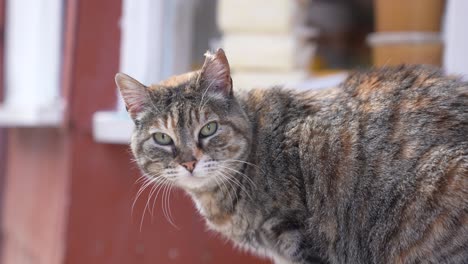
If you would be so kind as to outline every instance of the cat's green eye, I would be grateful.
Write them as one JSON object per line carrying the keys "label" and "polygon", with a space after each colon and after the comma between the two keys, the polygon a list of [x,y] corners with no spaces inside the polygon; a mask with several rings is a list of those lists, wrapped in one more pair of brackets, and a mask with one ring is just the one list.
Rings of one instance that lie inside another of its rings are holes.
{"label": "cat's green eye", "polygon": [[164,133],[158,132],[157,132],[153,134],[153,138],[156,143],[160,145],[169,145],[173,143],[173,142],[172,138],[168,135]]}
{"label": "cat's green eye", "polygon": [[200,137],[205,138],[203,137],[208,137],[212,135],[216,132],[218,128],[218,124],[215,122],[211,122],[206,125],[200,130]]}

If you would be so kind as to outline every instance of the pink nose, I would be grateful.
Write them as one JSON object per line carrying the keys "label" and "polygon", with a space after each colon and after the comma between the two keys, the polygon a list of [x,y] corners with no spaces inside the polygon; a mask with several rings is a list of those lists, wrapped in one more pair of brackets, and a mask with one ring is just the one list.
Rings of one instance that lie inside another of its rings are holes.
{"label": "pink nose", "polygon": [[196,165],[196,160],[192,160],[194,161],[184,162],[180,164],[190,172],[192,173]]}

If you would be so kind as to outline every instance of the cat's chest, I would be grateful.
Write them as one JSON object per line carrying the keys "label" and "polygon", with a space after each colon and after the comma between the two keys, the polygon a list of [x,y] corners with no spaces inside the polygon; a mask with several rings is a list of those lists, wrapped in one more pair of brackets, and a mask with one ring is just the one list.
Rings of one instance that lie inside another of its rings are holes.
{"label": "cat's chest", "polygon": [[228,210],[214,195],[207,193],[205,194],[201,194],[193,197],[196,205],[199,212],[205,219],[209,228],[216,231],[221,233],[232,239],[242,238],[245,233],[247,224],[244,219],[237,214],[235,210]]}

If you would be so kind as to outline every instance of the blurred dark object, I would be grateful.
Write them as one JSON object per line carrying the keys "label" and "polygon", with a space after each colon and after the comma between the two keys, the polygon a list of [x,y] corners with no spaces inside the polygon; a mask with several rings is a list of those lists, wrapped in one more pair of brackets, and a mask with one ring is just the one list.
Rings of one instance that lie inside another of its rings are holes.
{"label": "blurred dark object", "polygon": [[319,29],[320,33],[318,40],[318,48],[317,55],[312,68],[313,71],[349,69],[357,67],[361,67],[370,65],[370,50],[365,41],[366,37],[373,29],[373,23],[372,0],[353,0],[349,1],[339,0],[326,1],[312,0],[310,6],[309,19],[309,23],[315,26]]}

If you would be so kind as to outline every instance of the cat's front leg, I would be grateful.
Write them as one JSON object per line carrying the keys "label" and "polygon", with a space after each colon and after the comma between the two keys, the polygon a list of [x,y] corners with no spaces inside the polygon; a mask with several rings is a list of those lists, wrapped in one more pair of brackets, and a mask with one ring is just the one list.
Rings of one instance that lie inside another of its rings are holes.
{"label": "cat's front leg", "polygon": [[307,252],[307,249],[302,247],[301,243],[303,243],[303,236],[299,230],[283,232],[277,239],[276,242],[277,250],[280,254],[273,254],[273,259],[275,264],[319,264],[326,263],[313,255],[311,252]]}
{"label": "cat's front leg", "polygon": [[313,247],[309,246],[305,236],[306,232],[304,227],[298,219],[305,219],[294,213],[288,213],[281,216],[276,216],[268,218],[263,224],[261,230],[261,240],[272,253],[273,258],[276,264],[305,264],[326,263],[316,256],[313,251]]}
{"label": "cat's front leg", "polygon": [[292,261],[284,258],[285,257],[279,256],[273,256],[272,259],[273,257],[274,264],[299,264],[301,263],[290,262]]}

